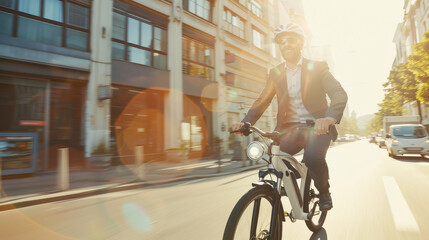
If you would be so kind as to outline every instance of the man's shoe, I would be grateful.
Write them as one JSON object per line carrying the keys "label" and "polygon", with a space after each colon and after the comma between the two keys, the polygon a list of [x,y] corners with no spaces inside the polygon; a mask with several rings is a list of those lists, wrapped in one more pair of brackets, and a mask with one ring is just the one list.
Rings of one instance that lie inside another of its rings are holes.
{"label": "man's shoe", "polygon": [[319,208],[321,211],[325,211],[329,210],[333,207],[332,200],[331,196],[329,191],[325,191],[327,192],[321,193],[319,195]]}

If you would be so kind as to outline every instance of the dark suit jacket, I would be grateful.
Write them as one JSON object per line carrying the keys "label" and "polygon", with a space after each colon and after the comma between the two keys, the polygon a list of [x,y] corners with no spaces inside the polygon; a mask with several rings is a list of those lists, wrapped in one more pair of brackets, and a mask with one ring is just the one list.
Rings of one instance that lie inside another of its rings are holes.
{"label": "dark suit jacket", "polygon": [[[303,103],[306,108],[314,118],[333,117],[339,124],[348,98],[346,93],[340,84],[329,71],[329,68],[326,62],[321,62],[309,60],[304,58],[302,63],[301,82],[301,87]],[[288,89],[286,77],[286,70],[283,63],[271,69],[265,86],[257,100],[253,104],[242,122],[249,122],[253,125],[260,117],[269,105],[275,95],[277,95],[278,107],[276,131],[280,131],[287,113],[287,104],[289,100],[288,93]],[[330,131],[331,136],[334,141],[338,135],[334,126]],[[329,107],[327,102],[326,95],[330,97],[330,102]]]}

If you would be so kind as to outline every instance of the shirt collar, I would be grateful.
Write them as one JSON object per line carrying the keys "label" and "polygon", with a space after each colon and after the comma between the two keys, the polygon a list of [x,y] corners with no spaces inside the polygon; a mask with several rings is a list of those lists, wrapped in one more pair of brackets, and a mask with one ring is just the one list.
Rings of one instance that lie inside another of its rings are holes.
{"label": "shirt collar", "polygon": [[286,62],[285,60],[285,64],[284,65],[287,70],[295,70],[299,68],[301,68],[303,60],[302,54],[299,61],[297,64],[295,69],[292,69],[287,66]]}

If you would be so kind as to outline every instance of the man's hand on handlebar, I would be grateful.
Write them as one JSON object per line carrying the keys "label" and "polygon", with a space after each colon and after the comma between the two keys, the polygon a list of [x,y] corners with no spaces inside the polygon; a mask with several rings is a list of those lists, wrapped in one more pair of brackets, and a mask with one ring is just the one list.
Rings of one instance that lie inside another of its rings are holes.
{"label": "man's hand on handlebar", "polygon": [[238,131],[244,126],[244,123],[240,122],[236,122],[238,123],[234,123],[231,128],[231,132],[235,132],[237,134],[241,134],[239,135],[243,136],[243,133]]}
{"label": "man's hand on handlebar", "polygon": [[328,118],[321,118],[316,120],[314,128],[316,136],[317,135],[319,135],[328,133],[330,124],[331,125],[334,125],[336,121],[335,119],[327,117]]}

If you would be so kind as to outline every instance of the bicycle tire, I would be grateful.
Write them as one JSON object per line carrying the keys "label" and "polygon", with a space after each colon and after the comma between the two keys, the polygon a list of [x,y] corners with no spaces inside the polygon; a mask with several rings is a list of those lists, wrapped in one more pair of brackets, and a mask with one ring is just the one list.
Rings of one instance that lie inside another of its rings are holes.
{"label": "bicycle tire", "polygon": [[[236,236],[237,232],[237,228],[240,221],[243,215],[250,205],[251,210],[255,206],[251,203],[259,199],[261,203],[262,199],[264,199],[271,205],[269,215],[271,219],[271,212],[274,202],[274,195],[272,187],[255,187],[250,190],[244,195],[242,196],[233,209],[227,222],[224,233],[223,240],[240,240],[239,236]],[[282,220],[280,210],[279,213],[276,224],[277,225],[275,234],[271,240],[280,240],[282,235]],[[254,240],[267,239],[269,238],[257,238],[257,236],[266,233],[267,229],[257,229],[254,235],[250,237],[250,226],[247,237],[246,237],[244,232],[241,239],[249,239]],[[268,223],[268,233],[270,228],[270,223]],[[253,220],[253,216],[251,220]]]}
{"label": "bicycle tire", "polygon": [[[317,195],[317,190],[314,186],[314,182],[309,175],[307,175],[306,182],[304,189],[304,209],[303,207],[304,212],[310,212],[310,211],[313,207],[315,203],[314,200],[318,198]],[[327,213],[327,211],[320,211],[317,204],[315,211],[316,212],[312,217],[311,219],[305,221],[305,222],[307,226],[310,231],[315,232],[319,231],[322,227],[326,219]],[[315,216],[319,216],[319,219],[315,218]]]}

